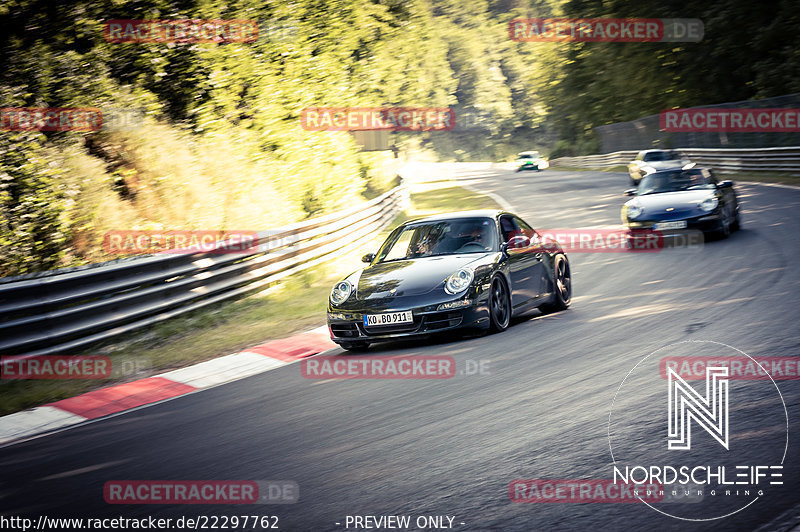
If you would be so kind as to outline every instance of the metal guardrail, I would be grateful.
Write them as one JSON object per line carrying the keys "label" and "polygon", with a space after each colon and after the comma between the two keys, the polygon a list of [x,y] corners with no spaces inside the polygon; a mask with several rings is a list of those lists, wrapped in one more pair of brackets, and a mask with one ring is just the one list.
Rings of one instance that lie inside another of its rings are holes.
{"label": "metal guardrail", "polygon": [[[773,172],[800,173],[800,147],[773,147],[769,148],[741,149],[701,148],[674,148],[684,154],[692,161],[704,166],[708,166],[722,173],[750,171],[757,172]],[[561,157],[550,161],[551,166],[569,166],[583,168],[607,168],[628,164],[639,152],[635,150],[613,152],[606,154],[575,157]]]}
{"label": "metal guardrail", "polygon": [[350,209],[272,230],[259,232],[253,251],[222,254],[214,251],[160,254],[126,261],[118,261],[83,270],[46,272],[35,277],[5,278],[0,286],[0,354],[36,356],[80,350],[90,345],[221,301],[268,288],[283,278],[353,249],[382,229],[407,206],[409,194],[404,184],[363,205]]}

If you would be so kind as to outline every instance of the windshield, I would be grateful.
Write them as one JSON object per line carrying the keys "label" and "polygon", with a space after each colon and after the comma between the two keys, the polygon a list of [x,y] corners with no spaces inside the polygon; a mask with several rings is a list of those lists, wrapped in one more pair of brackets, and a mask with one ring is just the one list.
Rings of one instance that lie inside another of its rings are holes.
{"label": "windshield", "polygon": [[538,152],[532,152],[530,153],[523,153],[519,154],[519,158],[522,159],[527,159],[538,158],[539,156]]}
{"label": "windshield", "polygon": [[385,242],[378,255],[378,262],[383,262],[433,256],[466,253],[484,253],[488,251],[496,251],[498,246],[496,226],[492,219],[484,218],[448,220],[423,223],[412,223],[393,235]]}
{"label": "windshield", "polygon": [[644,155],[643,160],[647,162],[666,161],[679,159],[679,154],[672,152],[651,152]]}
{"label": "windshield", "polygon": [[654,173],[644,177],[639,185],[638,191],[638,195],[643,195],[656,193],[671,192],[695,189],[706,189],[716,187],[710,176],[705,170],[684,170],[686,171],[662,172]]}

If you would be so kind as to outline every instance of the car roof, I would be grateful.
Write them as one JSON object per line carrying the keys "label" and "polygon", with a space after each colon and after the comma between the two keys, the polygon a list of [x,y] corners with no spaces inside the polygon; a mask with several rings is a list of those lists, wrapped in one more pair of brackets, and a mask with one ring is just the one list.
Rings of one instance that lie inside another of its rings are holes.
{"label": "car roof", "polygon": [[417,218],[406,222],[402,225],[406,225],[412,223],[434,221],[471,218],[490,218],[495,219],[504,214],[513,214],[502,210],[496,209],[482,209],[478,210],[456,211],[437,214],[425,217]]}
{"label": "car roof", "polygon": [[639,153],[643,154],[657,152],[672,152],[676,150],[670,149],[648,149],[646,150],[641,150]]}
{"label": "car roof", "polygon": [[538,154],[539,153],[537,149],[536,151],[527,151],[519,152],[518,155],[534,154]]}

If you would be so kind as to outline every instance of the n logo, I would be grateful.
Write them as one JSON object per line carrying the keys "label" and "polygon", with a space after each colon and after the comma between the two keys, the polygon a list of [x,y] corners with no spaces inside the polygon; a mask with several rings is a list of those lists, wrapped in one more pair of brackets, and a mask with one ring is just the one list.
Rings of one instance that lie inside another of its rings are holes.
{"label": "n logo", "polygon": [[727,449],[729,449],[728,401],[728,367],[706,367],[705,398],[701,395],[672,369],[668,367],[668,450],[691,450],[691,420],[693,420]]}

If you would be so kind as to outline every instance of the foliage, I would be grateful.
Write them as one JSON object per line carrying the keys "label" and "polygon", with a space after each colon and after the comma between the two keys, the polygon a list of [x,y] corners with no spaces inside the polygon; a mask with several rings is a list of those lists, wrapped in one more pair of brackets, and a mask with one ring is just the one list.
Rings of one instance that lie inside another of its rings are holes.
{"label": "foliage", "polygon": [[62,220],[70,194],[59,180],[63,172],[58,167],[51,152],[42,145],[41,134],[11,134],[0,147],[0,271],[8,269],[20,273],[47,269],[59,264],[66,236],[62,231]]}
{"label": "foliage", "polygon": [[[136,127],[111,127],[88,133],[19,134],[0,131],[3,257],[0,276],[107,259],[102,250],[102,235],[106,230],[139,228],[264,229],[327,212],[376,196],[394,184],[397,163],[413,154],[444,160],[508,160],[517,151],[536,149],[558,156],[596,151],[595,126],[646,116],[667,109],[800,92],[800,34],[792,30],[798,21],[796,6],[787,0],[723,0],[706,4],[675,0],[300,0],[285,2],[269,0],[10,0],[0,5],[0,107],[93,107],[139,110],[144,120]],[[706,35],[700,43],[537,43],[512,41],[506,33],[510,19],[554,16],[591,17],[702,18]],[[347,132],[310,132],[299,127],[300,110],[309,106],[386,106],[453,107],[457,118],[453,132],[393,133],[390,138],[398,155],[363,153]],[[258,20],[261,32],[255,42],[218,44],[110,43],[103,38],[103,22],[114,19],[178,19],[182,18]]]}
{"label": "foliage", "polygon": [[568,0],[563,7],[565,15],[571,17],[597,17],[698,18],[704,22],[704,39],[696,43],[573,43],[562,51],[561,65],[546,93],[546,99],[553,103],[552,114],[553,123],[562,139],[574,144],[576,153],[585,154],[597,146],[592,130],[596,126],[635,119],[675,107],[690,107],[776,96],[800,91],[800,35],[791,29],[798,21],[796,5],[785,0],[770,0],[754,3],[749,0],[726,0],[702,3],[673,0],[657,2],[653,0]]}

